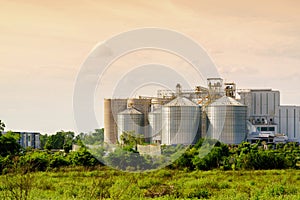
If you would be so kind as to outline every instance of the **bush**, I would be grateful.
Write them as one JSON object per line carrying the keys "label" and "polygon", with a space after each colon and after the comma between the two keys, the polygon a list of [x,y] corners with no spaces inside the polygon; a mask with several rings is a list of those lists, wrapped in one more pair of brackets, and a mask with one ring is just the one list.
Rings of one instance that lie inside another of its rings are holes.
{"label": "bush", "polygon": [[3,174],[7,173],[9,171],[7,170],[11,168],[13,164],[12,160],[12,156],[8,156],[10,155],[4,157],[0,156],[0,173]]}
{"label": "bush", "polygon": [[87,166],[85,167],[91,166],[95,166],[99,164],[100,164],[98,160],[85,148],[82,148],[78,151],[72,152],[68,154],[69,163],[73,165],[80,166]]}
{"label": "bush", "polygon": [[20,157],[18,164],[19,165],[25,169],[27,171],[44,171],[48,168],[50,160],[50,157],[48,153],[46,152],[36,151],[32,151],[34,152],[29,152],[24,155]]}
{"label": "bush", "polygon": [[56,168],[70,165],[69,161],[67,159],[62,153],[58,152],[54,154],[51,158],[49,165],[50,168]]}

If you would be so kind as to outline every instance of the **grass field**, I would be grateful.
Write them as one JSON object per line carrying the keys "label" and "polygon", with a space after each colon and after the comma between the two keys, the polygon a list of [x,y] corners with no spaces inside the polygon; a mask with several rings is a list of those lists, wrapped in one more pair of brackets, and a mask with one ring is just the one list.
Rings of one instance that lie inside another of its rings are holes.
{"label": "grass field", "polygon": [[28,173],[24,175],[16,174],[2,175],[0,178],[1,183],[0,190],[0,199],[107,199],[143,199],[147,198],[168,199],[197,199],[201,198],[214,199],[296,199],[300,199],[300,171],[296,170],[277,170],[255,171],[195,171],[189,172],[164,169],[156,171],[144,173],[131,173],[121,172],[103,167],[97,170],[86,170],[83,168],[65,168],[55,172],[44,172]]}

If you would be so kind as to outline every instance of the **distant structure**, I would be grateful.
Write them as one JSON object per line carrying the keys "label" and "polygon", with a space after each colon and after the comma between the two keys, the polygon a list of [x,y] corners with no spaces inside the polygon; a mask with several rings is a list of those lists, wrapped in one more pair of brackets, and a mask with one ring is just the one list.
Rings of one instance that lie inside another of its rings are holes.
{"label": "distant structure", "polygon": [[209,78],[207,81],[207,87],[196,86],[194,90],[183,90],[180,84],[177,84],[175,90],[158,90],[156,97],[143,97],[127,99],[104,99],[104,142],[111,144],[121,143],[120,136],[125,132],[130,132],[136,134],[143,135],[147,143],[156,144],[174,145],[179,144],[194,144],[201,138],[205,137],[215,139],[227,144],[238,144],[244,141],[254,142],[261,141],[268,143],[275,143],[291,141],[296,142],[300,142],[300,106],[286,106],[280,105],[280,92],[269,89],[237,89],[236,84],[232,82],[223,84],[223,79],[219,78]]}
{"label": "distant structure", "polygon": [[[20,146],[24,148],[31,147],[35,149],[39,149],[41,148],[40,141],[40,133],[36,132],[12,132],[19,135],[20,136],[18,142],[20,145]],[[4,132],[5,135],[8,132]]]}

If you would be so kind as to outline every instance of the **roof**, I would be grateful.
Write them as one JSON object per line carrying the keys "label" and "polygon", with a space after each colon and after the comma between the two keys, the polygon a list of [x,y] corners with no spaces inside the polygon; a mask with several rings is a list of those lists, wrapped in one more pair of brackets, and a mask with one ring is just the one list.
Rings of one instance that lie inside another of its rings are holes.
{"label": "roof", "polygon": [[170,102],[162,106],[169,106],[167,107],[174,106],[198,106],[198,105],[185,97],[180,96],[176,98]]}
{"label": "roof", "polygon": [[246,106],[244,105],[232,98],[230,97],[224,96],[220,98],[215,101],[208,106]]}
{"label": "roof", "polygon": [[144,114],[142,113],[136,109],[132,107],[126,109],[125,110],[118,113],[119,114]]}

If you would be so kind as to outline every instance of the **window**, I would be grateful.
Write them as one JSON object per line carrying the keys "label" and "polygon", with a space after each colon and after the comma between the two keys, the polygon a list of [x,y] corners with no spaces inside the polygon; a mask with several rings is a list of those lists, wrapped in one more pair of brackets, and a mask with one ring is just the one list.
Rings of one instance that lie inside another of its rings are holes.
{"label": "window", "polygon": [[268,127],[261,127],[261,131],[268,131]]}
{"label": "window", "polygon": [[275,132],[273,131],[275,131],[275,127],[269,127],[269,131]]}

